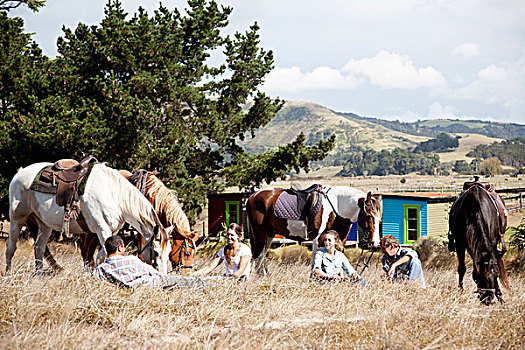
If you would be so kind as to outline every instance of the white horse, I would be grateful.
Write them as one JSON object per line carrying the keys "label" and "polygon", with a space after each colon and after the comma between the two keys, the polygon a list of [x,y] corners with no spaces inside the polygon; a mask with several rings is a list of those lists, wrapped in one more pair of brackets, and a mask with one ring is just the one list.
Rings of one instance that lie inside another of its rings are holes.
{"label": "white horse", "polygon": [[318,236],[327,229],[336,230],[344,244],[352,224],[358,221],[365,234],[365,239],[375,246],[379,246],[379,225],[382,217],[381,198],[376,199],[369,193],[347,186],[323,186],[322,203],[322,209],[318,215],[310,221],[310,227],[302,220],[296,220],[277,218],[274,214],[274,207],[277,199],[285,190],[281,188],[263,189],[251,195],[246,204],[248,222],[250,226],[250,238],[252,253],[256,263],[257,271],[265,273],[264,260],[266,252],[269,248],[276,233],[280,234],[286,237],[297,237],[306,238],[306,233],[309,228],[314,235],[313,240],[313,255],[318,248]]}
{"label": "white horse", "polygon": [[[141,192],[115,170],[108,167],[103,164],[95,164],[86,182],[84,194],[80,196],[79,207],[89,229],[97,235],[102,247],[106,239],[117,232],[126,222],[139,231],[147,243],[141,254],[145,261],[155,266],[163,273],[167,273],[169,256],[171,247],[166,230],[161,225],[157,215],[149,201],[143,196]],[[53,163],[36,163],[19,170],[12,180],[9,187],[10,214],[10,231],[6,251],[6,271],[9,270],[21,229],[28,218],[38,222],[39,232],[34,246],[36,269],[37,273],[41,272],[43,265],[43,254],[52,230],[60,231],[63,225],[64,209],[56,204],[54,195],[34,191],[29,188],[39,171]],[[70,225],[70,232],[80,234],[84,232],[76,221],[72,219]],[[101,263],[106,257],[105,249],[100,249],[97,258],[97,264]]]}

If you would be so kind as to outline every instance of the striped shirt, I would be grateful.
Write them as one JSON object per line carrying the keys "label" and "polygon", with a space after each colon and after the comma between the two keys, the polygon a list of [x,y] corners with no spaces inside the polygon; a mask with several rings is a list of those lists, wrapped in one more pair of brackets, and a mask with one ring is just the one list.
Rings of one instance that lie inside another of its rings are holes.
{"label": "striped shirt", "polygon": [[137,256],[126,256],[116,255],[105,259],[105,261],[94,270],[93,275],[95,278],[115,284],[130,287],[134,287],[141,285],[160,286],[164,284],[164,278],[162,274],[151,266],[143,262]]}

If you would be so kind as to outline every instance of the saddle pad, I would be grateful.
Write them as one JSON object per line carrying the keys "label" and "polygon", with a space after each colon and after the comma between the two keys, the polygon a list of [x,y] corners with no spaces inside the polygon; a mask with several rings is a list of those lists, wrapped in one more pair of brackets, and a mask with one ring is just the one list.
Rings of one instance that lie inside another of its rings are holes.
{"label": "saddle pad", "polygon": [[[284,191],[278,198],[275,204],[274,209],[274,215],[279,218],[289,219],[300,220],[304,219],[299,212],[297,206],[297,199],[296,195],[291,194],[286,191]],[[322,205],[322,201],[320,199],[308,214],[309,217],[315,216],[320,210]]]}

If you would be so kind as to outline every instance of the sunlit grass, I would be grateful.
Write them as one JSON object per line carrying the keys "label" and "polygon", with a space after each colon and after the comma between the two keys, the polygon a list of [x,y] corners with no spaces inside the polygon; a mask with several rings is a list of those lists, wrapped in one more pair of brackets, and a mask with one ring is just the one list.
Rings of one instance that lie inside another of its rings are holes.
{"label": "sunlit grass", "polygon": [[[143,287],[131,291],[93,280],[83,269],[80,254],[71,247],[56,244],[52,247],[58,260],[65,268],[61,275],[34,277],[32,243],[21,241],[14,257],[12,272],[0,278],[0,320],[1,348],[189,348],[194,349],[225,348],[234,349],[317,348],[408,349],[501,348],[521,349],[525,347],[525,280],[523,273],[510,276],[512,291],[503,291],[506,304],[480,305],[473,293],[475,286],[467,272],[464,293],[458,293],[455,269],[425,269],[428,288],[422,289],[412,285],[383,282],[381,270],[375,265],[363,274],[371,286],[363,287],[345,284],[321,285],[308,281],[309,268],[307,264],[281,264],[269,261],[269,277],[254,278],[246,284],[226,284],[203,290],[177,290],[167,293],[158,288]],[[5,241],[0,243],[1,269],[5,270]],[[202,265],[206,259],[200,258],[195,265]]]}

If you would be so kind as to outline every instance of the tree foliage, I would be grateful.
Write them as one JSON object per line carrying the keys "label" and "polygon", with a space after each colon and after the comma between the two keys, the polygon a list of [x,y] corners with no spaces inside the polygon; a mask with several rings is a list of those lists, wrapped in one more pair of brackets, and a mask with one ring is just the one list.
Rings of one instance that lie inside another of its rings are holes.
{"label": "tree foliage", "polygon": [[459,141],[458,141],[460,137],[452,137],[445,133],[440,133],[436,138],[425,141],[418,144],[415,148],[413,152],[432,152],[445,151],[450,150],[459,146]]}
{"label": "tree foliage", "polygon": [[423,174],[434,174],[440,165],[439,156],[429,153],[414,153],[406,149],[396,148],[391,152],[384,150],[379,152],[369,149],[364,149],[360,147],[348,150],[348,160],[343,166],[343,170],[337,174],[343,176],[376,175],[388,175],[392,174],[401,175],[416,172]]}
{"label": "tree foliage", "polygon": [[487,159],[496,157],[500,160],[502,164],[515,167],[520,168],[525,166],[525,137],[517,138],[516,139],[497,142],[487,145],[478,145],[466,155],[470,157],[478,157],[483,159]]}
{"label": "tree foliage", "polygon": [[[105,8],[105,16],[99,26],[90,26],[80,23],[75,30],[63,28],[64,36],[58,39],[58,57],[48,61],[31,42],[29,36],[21,31],[21,20],[2,18],[2,23],[14,21],[18,32],[10,36],[2,32],[2,39],[12,43],[20,40],[11,51],[15,60],[7,75],[23,74],[6,81],[14,87],[2,92],[6,102],[1,114],[0,127],[5,133],[0,142],[2,189],[5,197],[7,180],[12,177],[17,167],[40,161],[50,161],[62,158],[80,158],[91,153],[114,168],[160,170],[160,176],[166,184],[177,191],[186,212],[193,216],[200,211],[208,193],[221,191],[225,185],[251,188],[281,176],[291,169],[308,171],[308,161],[321,159],[334,146],[334,137],[308,147],[301,136],[290,144],[255,156],[245,152],[237,142],[252,136],[255,130],[267,124],[282,106],[282,101],[271,99],[257,89],[273,67],[273,53],[261,48],[256,22],[245,32],[227,36],[221,35],[232,9],[207,0],[190,0],[184,14],[161,6],[151,16],[141,9],[129,19],[118,0],[109,0]],[[213,65],[211,55],[222,50],[224,62]]]}

